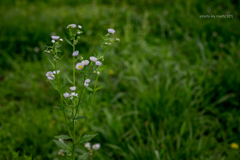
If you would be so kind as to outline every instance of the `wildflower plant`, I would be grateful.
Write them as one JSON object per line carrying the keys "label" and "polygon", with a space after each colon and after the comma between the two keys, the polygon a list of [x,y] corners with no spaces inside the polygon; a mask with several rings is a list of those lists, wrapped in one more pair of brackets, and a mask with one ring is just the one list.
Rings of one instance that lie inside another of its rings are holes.
{"label": "wildflower plant", "polygon": [[[61,150],[61,155],[64,155],[68,159],[75,160],[77,154],[75,154],[77,144],[78,145],[84,145],[85,143],[90,144],[89,142],[98,134],[84,134],[83,128],[88,121],[90,112],[93,105],[95,93],[103,87],[103,85],[97,87],[98,78],[102,70],[106,67],[104,64],[104,57],[107,50],[115,43],[120,41],[120,39],[110,37],[114,34],[115,30],[111,29],[108,29],[108,33],[104,36],[102,36],[103,40],[102,46],[103,50],[103,53],[88,57],[80,56],[79,51],[75,50],[75,47],[78,43],[80,39],[80,34],[84,32],[82,32],[82,25],[70,24],[66,28],[70,38],[69,39],[65,38],[67,43],[72,46],[73,50],[70,52],[72,56],[72,79],[66,76],[65,76],[62,81],[61,77],[62,73],[59,69],[58,62],[63,59],[64,55],[62,55],[60,49],[63,39],[58,36],[52,36],[52,46],[46,46],[45,53],[50,54],[48,59],[51,64],[53,68],[53,71],[48,71],[46,74],[47,79],[54,89],[58,91],[60,98],[59,107],[55,107],[62,112],[65,120],[65,124],[68,130],[68,135],[61,135],[55,136],[56,140],[53,140]],[[92,150],[89,149],[88,151],[78,156],[78,159],[87,159],[89,155],[92,160]],[[76,134],[76,125],[79,120],[83,121],[83,125],[79,135]],[[100,149],[100,144],[96,143],[98,144],[92,146],[94,151]],[[64,86],[66,85],[66,80],[71,86],[68,90],[64,90]],[[89,79],[89,75],[93,75],[96,79]],[[76,81],[81,82],[80,86],[76,86]],[[93,80],[94,84],[92,87],[89,83]],[[84,111],[83,108],[87,108]]]}

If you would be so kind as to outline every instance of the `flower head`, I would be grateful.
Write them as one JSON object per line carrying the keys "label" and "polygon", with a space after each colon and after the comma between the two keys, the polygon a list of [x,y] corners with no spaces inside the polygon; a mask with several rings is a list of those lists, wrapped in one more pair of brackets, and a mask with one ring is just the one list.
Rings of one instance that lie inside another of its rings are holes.
{"label": "flower head", "polygon": [[53,76],[53,72],[49,71],[46,73],[47,78],[48,77],[49,77]]}
{"label": "flower head", "polygon": [[79,53],[79,51],[74,51],[72,55],[73,56],[77,56]]}
{"label": "flower head", "polygon": [[96,60],[97,62],[97,58],[92,56],[91,55],[90,60],[95,62]]}
{"label": "flower head", "polygon": [[236,149],[240,148],[238,147],[240,146],[236,143],[234,142],[230,144],[231,148]]}
{"label": "flower head", "polygon": [[63,41],[63,39],[58,39],[61,41]]}
{"label": "flower head", "polygon": [[95,63],[97,66],[101,66],[102,64],[100,61],[96,61]]}
{"label": "flower head", "polygon": [[83,69],[84,65],[83,63],[77,63],[76,65],[76,69],[80,70]]}
{"label": "flower head", "polygon": [[115,30],[113,29],[108,29],[108,32],[114,34],[115,32]]}
{"label": "flower head", "polygon": [[70,99],[73,99],[74,97],[78,97],[78,94],[74,92],[73,91],[70,95]]}
{"label": "flower head", "polygon": [[72,91],[75,91],[76,90],[76,86],[72,86],[74,87],[70,87],[71,92]]}
{"label": "flower head", "polygon": [[62,95],[66,98],[70,96],[69,93],[67,93],[67,92]]}
{"label": "flower head", "polygon": [[75,28],[76,26],[76,24],[70,24],[66,27],[69,28]]}
{"label": "flower head", "polygon": [[90,79],[86,79],[85,82],[85,83],[89,83],[91,80]]}
{"label": "flower head", "polygon": [[100,148],[100,144],[98,143],[97,143],[92,146],[93,150],[98,150]]}
{"label": "flower head", "polygon": [[50,41],[53,43],[55,43],[55,40]]}
{"label": "flower head", "polygon": [[88,142],[86,143],[85,144],[85,148],[90,148],[91,146],[92,145]]}
{"label": "flower head", "polygon": [[80,25],[78,25],[78,28],[81,29],[83,27]]}
{"label": "flower head", "polygon": [[81,62],[85,65],[84,66],[89,64],[89,61],[87,60],[85,60]]}
{"label": "flower head", "polygon": [[90,85],[88,83],[84,83],[84,86],[88,87],[86,86]]}
{"label": "flower head", "polygon": [[[60,72],[60,70],[57,70],[57,74],[61,73]],[[53,74],[56,74],[56,71],[53,71]]]}
{"label": "flower head", "polygon": [[52,36],[50,37],[54,40],[57,40],[61,37],[57,36]]}

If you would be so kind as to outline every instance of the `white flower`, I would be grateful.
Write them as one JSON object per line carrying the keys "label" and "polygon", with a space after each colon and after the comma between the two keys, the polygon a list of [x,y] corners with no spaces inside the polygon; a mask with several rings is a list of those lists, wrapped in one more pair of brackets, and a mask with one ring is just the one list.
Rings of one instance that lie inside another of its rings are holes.
{"label": "white flower", "polygon": [[88,142],[86,143],[85,144],[85,148],[90,148],[91,146],[92,145]]}
{"label": "white flower", "polygon": [[86,79],[85,82],[85,83],[89,83],[91,80],[90,79]]}
{"label": "white flower", "polygon": [[84,65],[83,63],[77,63],[76,65],[76,69],[80,70],[83,69]]}
{"label": "white flower", "polygon": [[47,77],[49,81],[50,80],[53,80],[55,78],[53,77],[49,77],[51,76]]}
{"label": "white flower", "polygon": [[70,95],[70,99],[73,99],[73,97],[78,97],[78,94],[74,92],[73,91]]}
{"label": "white flower", "polygon": [[47,78],[48,77],[49,77],[53,76],[53,72],[49,71],[46,73]]}
{"label": "white flower", "polygon": [[92,146],[93,150],[98,150],[100,148],[100,144],[98,143],[97,143]]}
{"label": "white flower", "polygon": [[47,53],[50,53],[50,51],[47,51]]}
{"label": "white flower", "polygon": [[54,40],[57,40],[61,37],[57,36],[52,36],[50,37]]}
{"label": "white flower", "polygon": [[100,61],[96,61],[95,63],[97,66],[101,66],[102,64]]}
{"label": "white flower", "polygon": [[84,83],[84,86],[88,86],[89,84],[88,83]]}
{"label": "white flower", "polygon": [[108,32],[114,34],[115,32],[115,30],[113,29],[108,29]]}
{"label": "white flower", "polygon": [[72,86],[74,87],[70,87],[70,90],[75,91],[76,90],[76,86]]}
{"label": "white flower", "polygon": [[63,39],[58,39],[61,41],[63,41]]}
{"label": "white flower", "polygon": [[81,62],[85,65],[84,66],[89,64],[89,61],[87,60],[85,60]]}
{"label": "white flower", "polygon": [[50,41],[53,43],[55,43],[55,40]]}
{"label": "white flower", "polygon": [[58,140],[63,143],[65,142],[61,139]]}
{"label": "white flower", "polygon": [[76,24],[70,24],[67,26],[67,28],[72,27],[70,28],[75,28],[76,26]]}
{"label": "white flower", "polygon": [[67,93],[67,92],[62,95],[66,98],[70,96],[69,93]]}
{"label": "white flower", "polygon": [[77,27],[81,29],[83,27],[81,25],[77,25],[79,26]]}
{"label": "white flower", "polygon": [[90,60],[95,62],[96,60],[97,62],[97,58],[92,56],[91,55]]}
{"label": "white flower", "polygon": [[78,30],[77,34],[81,34],[80,30],[79,32]]}
{"label": "white flower", "polygon": [[[60,72],[60,70],[57,70],[57,74],[61,73]],[[56,71],[53,71],[53,74],[56,74]]]}
{"label": "white flower", "polygon": [[100,73],[98,70],[97,72],[98,76]]}
{"label": "white flower", "polygon": [[79,51],[74,51],[72,55],[73,56],[77,56],[79,53]]}

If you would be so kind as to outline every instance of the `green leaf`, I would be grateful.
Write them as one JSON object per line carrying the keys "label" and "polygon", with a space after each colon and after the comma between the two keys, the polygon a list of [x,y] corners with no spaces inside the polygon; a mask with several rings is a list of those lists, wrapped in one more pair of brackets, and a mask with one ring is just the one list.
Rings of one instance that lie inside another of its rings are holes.
{"label": "green leaf", "polygon": [[75,120],[88,118],[85,116],[79,116],[75,118]]}
{"label": "green leaf", "polygon": [[66,77],[65,77],[62,84],[61,83],[61,88],[65,86],[66,82]]}
{"label": "green leaf", "polygon": [[186,126],[186,123],[185,120],[181,127],[180,134],[182,136],[185,130]]}
{"label": "green leaf", "polygon": [[93,89],[89,87],[85,86],[89,91],[93,91]]}
{"label": "green leaf", "polygon": [[59,59],[60,61],[65,55],[65,54]]}
{"label": "green leaf", "polygon": [[69,45],[70,44],[72,47],[73,45],[66,37],[65,39]]}
{"label": "green leaf", "polygon": [[84,143],[88,142],[96,136],[98,135],[98,133],[96,134],[90,135],[86,135],[82,136],[79,142],[80,143]]}
{"label": "green leaf", "polygon": [[55,66],[49,58],[48,59],[51,64],[53,68],[54,70],[55,68]]}
{"label": "green leaf", "polygon": [[68,76],[65,76],[69,83],[72,84],[73,84],[73,83]]}
{"label": "green leaf", "polygon": [[99,86],[99,87],[95,89],[95,93],[98,89],[99,90],[105,85],[103,85]]}
{"label": "green leaf", "polygon": [[[55,138],[64,140],[66,139],[70,139],[72,138],[66,135],[60,135],[58,136],[54,136]],[[61,141],[61,143],[62,143],[62,142]]]}
{"label": "green leaf", "polygon": [[87,159],[89,155],[89,154],[90,153],[87,152],[83,153],[80,157],[79,155],[78,160],[87,160]]}
{"label": "green leaf", "polygon": [[57,49],[57,52],[63,52],[59,49]]}
{"label": "green leaf", "polygon": [[53,107],[58,109],[61,110],[61,108],[60,107],[55,106]]}
{"label": "green leaf", "polygon": [[52,140],[57,144],[57,146],[65,150],[69,150],[71,148],[66,144],[56,140]]}
{"label": "green leaf", "polygon": [[50,84],[52,85],[54,89],[58,90],[58,88],[53,81],[49,80]]}

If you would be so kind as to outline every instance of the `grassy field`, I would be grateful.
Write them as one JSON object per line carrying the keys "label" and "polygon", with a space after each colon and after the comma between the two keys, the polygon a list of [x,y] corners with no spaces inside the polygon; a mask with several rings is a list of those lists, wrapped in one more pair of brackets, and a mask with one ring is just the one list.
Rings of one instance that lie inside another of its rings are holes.
{"label": "grassy field", "polygon": [[[226,1],[220,0],[216,2],[186,0],[172,1],[150,0],[121,0],[77,1],[37,0],[33,2],[29,0],[2,0],[0,4],[0,124],[0,159],[7,160],[13,159],[11,151],[19,151],[20,155],[30,155],[40,160],[52,159],[57,160],[63,159],[58,153],[58,148],[52,140],[54,135],[67,134],[67,130],[61,112],[53,107],[59,105],[59,98],[57,93],[46,79],[45,73],[52,68],[47,59],[47,54],[43,53],[45,45],[51,45],[50,34],[56,34],[62,37],[66,36],[66,26],[71,23],[80,24],[84,27],[79,45],[75,48],[84,56],[88,57],[95,53],[102,52],[100,35],[106,35],[108,27],[116,30],[114,36],[119,37],[122,41],[113,47],[106,55],[105,63],[109,66],[100,76],[99,83],[105,85],[103,89],[97,93],[93,111],[88,124],[84,129],[88,133],[100,133],[91,143],[100,143],[101,147],[94,157],[100,160],[147,160],[240,160],[240,153],[238,148],[232,148],[230,143],[240,144],[240,42],[240,5],[238,1]],[[61,48],[67,55],[61,63],[61,71],[70,74],[72,49],[65,42]],[[200,18],[200,15],[233,15],[233,18]],[[86,150],[83,146],[79,146],[79,150]],[[70,87],[69,83],[66,88]]]}

